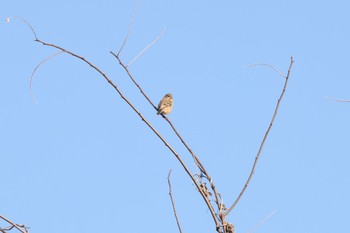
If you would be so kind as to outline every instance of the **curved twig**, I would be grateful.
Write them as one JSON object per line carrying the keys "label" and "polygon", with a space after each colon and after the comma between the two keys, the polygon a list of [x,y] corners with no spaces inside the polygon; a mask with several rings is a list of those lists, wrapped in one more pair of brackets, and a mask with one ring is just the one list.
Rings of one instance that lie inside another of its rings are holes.
{"label": "curved twig", "polygon": [[272,65],[264,63],[256,63],[254,64],[248,65],[248,67],[259,66],[266,66],[271,68],[277,73],[281,76],[285,78],[287,77],[284,75],[277,69]]}
{"label": "curved twig", "polygon": [[37,103],[36,99],[32,91],[32,83],[34,76],[35,73],[40,66],[47,61],[63,52],[64,51],[60,51],[56,53],[45,59],[38,64],[33,71],[31,76],[30,79],[30,93],[35,103]]}
{"label": "curved twig", "polygon": [[[268,66],[272,68],[279,74],[286,79],[280,96],[278,100],[270,123],[265,134],[261,143],[254,162],[253,166],[246,182],[239,195],[235,201],[231,206],[224,214],[227,215],[232,211],[239,201],[240,199],[243,195],[250,182],[251,178],[252,178],[256,168],[257,163],[265,143],[265,142],[272,127],[278,112],[279,107],[287,87],[288,82],[291,70],[294,62],[293,57],[291,57],[290,65],[286,76],[285,76],[277,70],[277,69],[270,65],[267,65]],[[259,64],[261,65],[265,65],[267,64]]]}

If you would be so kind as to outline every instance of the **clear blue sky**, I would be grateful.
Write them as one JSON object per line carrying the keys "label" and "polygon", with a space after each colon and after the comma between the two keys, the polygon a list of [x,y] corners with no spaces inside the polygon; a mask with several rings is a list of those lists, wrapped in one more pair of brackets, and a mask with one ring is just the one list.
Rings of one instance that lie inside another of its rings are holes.
{"label": "clear blue sky", "polygon": [[[349,63],[350,45],[349,16],[350,3],[346,1],[232,1],[155,1],[142,1],[137,11],[133,32],[122,56],[127,63],[152,41],[166,27],[163,37],[130,67],[132,73],[155,103],[167,92],[173,93],[175,104],[169,117],[209,171],[227,207],[234,201],[244,184],[263,136],[268,125],[283,84],[283,79],[267,67],[247,67],[254,63],[269,63],[285,74],[292,55],[295,61],[287,91],[274,126],[266,143],[254,177],[244,196],[227,220],[235,224],[236,232],[248,232],[273,212],[272,216],[254,232],[264,233],[327,232],[345,232],[348,227],[350,200],[350,143],[350,103],[339,103],[326,98],[350,99]],[[178,232],[168,196],[167,174],[171,168],[173,192],[184,232],[215,232],[210,214],[192,183],[173,156],[100,75],[84,63],[65,54],[57,56],[40,67],[35,75],[33,88],[38,104],[30,97],[29,78],[36,65],[57,51],[33,41],[33,35],[27,26],[18,20],[5,23],[7,16],[21,16],[31,23],[41,40],[62,46],[85,57],[100,67],[182,156],[192,169],[191,158],[164,120],[149,106],[108,51],[118,51],[126,34],[136,2],[103,0],[97,1],[15,1],[2,1],[0,11],[1,84],[0,88],[0,153],[1,175],[0,214],[16,222],[30,226],[33,233],[62,232]]]}

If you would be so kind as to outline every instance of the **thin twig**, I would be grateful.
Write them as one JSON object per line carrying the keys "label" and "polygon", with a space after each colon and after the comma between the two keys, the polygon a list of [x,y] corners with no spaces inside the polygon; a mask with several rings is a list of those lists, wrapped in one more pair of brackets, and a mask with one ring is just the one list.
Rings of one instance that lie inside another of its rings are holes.
{"label": "thin twig", "polygon": [[[286,76],[285,76],[277,70],[277,69],[270,65],[267,65],[268,66],[272,68],[279,74],[286,79],[280,96],[277,102],[277,104],[275,108],[273,116],[265,134],[261,143],[254,162],[253,166],[246,182],[238,197],[237,198],[230,208],[225,212],[225,215],[228,215],[233,209],[237,204],[248,186],[255,171],[257,163],[263,148],[266,140],[272,127],[278,112],[279,107],[287,87],[288,82],[291,70],[294,62],[293,57],[291,57],[290,65]],[[266,65],[267,64],[260,64],[262,65]]]}
{"label": "thin twig", "polygon": [[133,13],[131,17],[129,28],[127,34],[121,47],[118,53],[118,55],[119,55],[125,46],[132,31],[134,22],[136,16],[136,12],[138,7],[140,4],[140,0],[138,0],[133,11]]}
{"label": "thin twig", "polygon": [[34,76],[35,73],[40,66],[47,61],[54,57],[63,52],[64,51],[60,51],[56,53],[45,59],[38,64],[33,71],[31,76],[30,79],[30,93],[35,103],[37,103],[36,99],[32,91],[32,83]]}
{"label": "thin twig", "polygon": [[142,94],[153,107],[157,112],[157,108],[146,94],[140,86],[135,80],[125,64],[123,63],[118,54],[113,53],[115,52],[110,51],[111,54],[117,59],[119,63],[124,69],[127,73],[130,78],[133,82],[138,88]]}
{"label": "thin twig", "polygon": [[[7,222],[17,229],[18,230],[23,233],[27,233],[27,229],[26,231],[24,231],[18,226],[19,225],[12,222],[12,221],[8,219],[3,216],[0,215],[0,218]],[[24,229],[26,229],[25,226]]]}
{"label": "thin twig", "polygon": [[333,97],[331,97],[325,96],[325,98],[333,101],[340,102],[350,102],[350,100],[346,99],[337,99]]}
{"label": "thin twig", "polygon": [[128,67],[135,61],[144,53],[151,47],[161,38],[165,31],[165,27],[164,27],[161,33],[147,46],[134,58],[126,65]]}
{"label": "thin twig", "polygon": [[285,78],[287,77],[285,76],[277,69],[272,65],[264,63],[256,63],[254,64],[248,65],[248,67],[259,66],[267,66],[271,68],[281,76]]}
{"label": "thin twig", "polygon": [[249,229],[247,233],[251,233],[255,231],[264,224],[275,214],[277,210],[276,209],[270,213],[261,221],[254,227],[250,229]]}
{"label": "thin twig", "polygon": [[174,214],[174,215],[176,219],[177,225],[180,233],[182,233],[182,232],[179,220],[177,214],[175,205],[172,194],[172,188],[170,178],[172,170],[170,170],[168,174],[168,178],[167,176],[169,189],[169,194],[171,201]]}

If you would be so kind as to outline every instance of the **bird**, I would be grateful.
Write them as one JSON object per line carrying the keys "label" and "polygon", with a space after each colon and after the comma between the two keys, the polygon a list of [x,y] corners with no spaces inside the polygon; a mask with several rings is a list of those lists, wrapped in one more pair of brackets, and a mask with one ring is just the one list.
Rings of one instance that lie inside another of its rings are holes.
{"label": "bird", "polygon": [[160,102],[159,101],[157,115],[162,114],[169,114],[171,112],[173,105],[173,99],[172,94],[169,93],[165,95]]}

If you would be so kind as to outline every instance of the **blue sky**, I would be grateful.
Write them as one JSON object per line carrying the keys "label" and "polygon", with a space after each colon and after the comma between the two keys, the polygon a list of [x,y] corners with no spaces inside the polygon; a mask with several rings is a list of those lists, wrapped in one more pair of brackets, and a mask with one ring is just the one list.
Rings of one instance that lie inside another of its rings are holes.
{"label": "blue sky", "polygon": [[[236,232],[260,232],[345,232],[350,204],[349,140],[350,124],[350,105],[329,100],[326,96],[350,100],[348,67],[350,47],[349,14],[350,3],[346,1],[252,1],[238,2],[162,1],[141,1],[137,10],[133,31],[121,57],[127,62],[134,57],[165,29],[164,34],[158,42],[131,65],[130,70],[155,104],[165,93],[172,92],[174,97],[174,108],[169,118],[207,168],[228,207],[236,199],[248,176],[257,151],[271,118],[284,80],[268,67],[247,67],[254,63],[269,63],[285,74],[292,55],[295,60],[288,87],[273,128],[266,143],[253,179],[244,196],[227,219],[235,225]],[[31,227],[31,232],[105,232],[109,231],[178,232],[168,196],[167,174],[171,168],[173,193],[184,232],[215,232],[211,216],[192,183],[174,157],[102,77],[81,61],[64,54],[55,57],[40,67],[34,76],[33,91],[38,102],[34,103],[29,90],[29,79],[35,67],[57,50],[36,43],[29,28],[18,19],[6,24],[6,16],[20,16],[29,21],[41,40],[61,46],[81,55],[100,67],[182,156],[192,170],[194,167],[189,155],[163,119],[148,105],[109,51],[117,52],[125,37],[136,1],[37,1],[2,1],[0,10],[1,56],[0,164],[1,170],[0,214],[14,221]],[[259,225],[270,213],[274,213],[267,221]]]}

